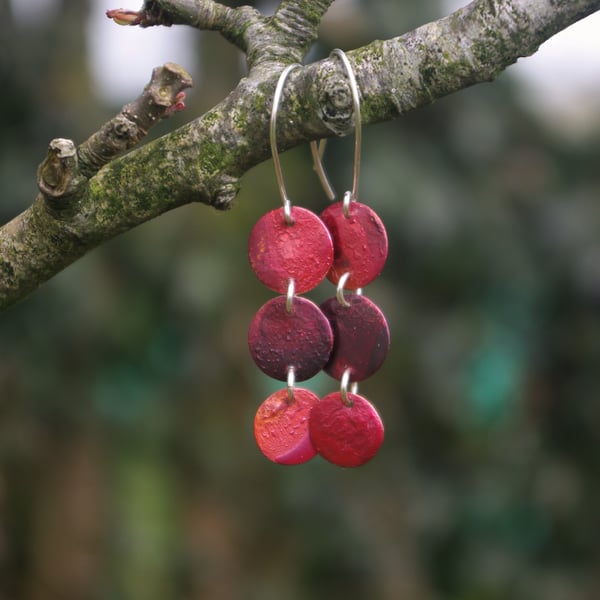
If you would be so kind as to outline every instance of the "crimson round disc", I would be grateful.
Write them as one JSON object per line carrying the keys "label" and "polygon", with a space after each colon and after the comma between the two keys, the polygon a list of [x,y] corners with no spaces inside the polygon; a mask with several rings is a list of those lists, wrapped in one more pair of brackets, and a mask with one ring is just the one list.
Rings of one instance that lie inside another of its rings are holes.
{"label": "crimson round disc", "polygon": [[311,408],[320,400],[315,394],[308,390],[300,388],[293,388],[293,401],[290,401],[287,389],[279,390],[267,398],[258,408],[254,421],[254,434],[258,447],[265,456],[273,462],[285,465],[295,465],[307,462],[317,454],[311,442],[308,427]]}
{"label": "crimson round disc", "polygon": [[360,395],[348,393],[349,405],[343,403],[341,392],[336,392],[326,396],[311,409],[309,424],[310,438],[315,449],[323,458],[336,465],[343,467],[356,467],[365,463],[375,456],[383,441],[384,429],[380,416],[370,402]]}
{"label": "crimson round disc", "polygon": [[329,361],[325,367],[325,371],[334,378],[340,380],[346,370],[350,368],[350,381],[355,382],[361,381],[369,377],[381,367],[388,353],[390,345],[390,334],[386,319],[377,305],[362,295],[353,294],[345,297],[350,306],[346,307],[339,303],[337,297],[333,297],[327,300],[321,305],[321,309],[331,324],[334,336],[334,345]]}
{"label": "crimson round disc", "polygon": [[293,207],[291,213],[294,224],[286,223],[283,208],[272,210],[261,218],[251,231],[248,247],[249,260],[252,268],[261,282],[274,291],[285,294],[288,288],[289,280],[294,279],[296,293],[301,294],[314,288],[324,279],[331,266],[333,259],[333,244],[330,233],[318,216],[306,209],[299,207]]}
{"label": "crimson round disc", "polygon": [[369,207],[353,200],[349,205],[347,217],[344,213],[343,202],[337,202],[331,205],[321,214],[321,218],[330,232],[333,239],[334,249],[334,258],[332,267],[326,277],[336,285],[344,273],[351,273],[344,287],[353,290],[365,286],[376,278],[382,270],[388,255],[388,241],[385,228],[379,216]]}
{"label": "crimson round disc", "polygon": [[265,303],[259,310],[250,325],[248,339],[250,352],[258,367],[269,376],[282,381],[286,381],[289,368],[293,367],[296,381],[306,380],[318,373],[328,361],[333,345],[333,332],[330,324],[317,305],[308,299],[295,296],[292,301],[292,311],[288,312],[286,306],[287,300],[286,296],[279,296]]}

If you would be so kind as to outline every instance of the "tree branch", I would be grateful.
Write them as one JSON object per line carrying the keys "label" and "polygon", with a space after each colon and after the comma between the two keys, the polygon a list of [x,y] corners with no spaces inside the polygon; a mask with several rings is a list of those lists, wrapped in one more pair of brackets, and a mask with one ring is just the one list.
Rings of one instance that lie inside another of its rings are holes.
{"label": "tree branch", "polygon": [[313,43],[317,38],[318,27],[323,17],[333,0],[282,0],[270,23],[272,35],[276,43],[277,51],[273,50],[265,52],[266,57],[279,55],[286,62],[301,62]]}
{"label": "tree branch", "polygon": [[136,100],[124,106],[119,114],[107,123],[78,148],[79,170],[88,178],[92,176],[103,166],[107,164],[118,155],[139,143],[148,133],[150,129],[158,121],[184,109],[185,89],[192,86],[191,76],[178,65],[171,63],[154,69],[151,80],[142,93]]}
{"label": "tree branch", "polygon": [[243,51],[247,52],[249,44],[252,40],[247,34],[250,26],[261,26],[265,21],[258,11],[248,6],[243,6],[236,8],[231,8],[213,0],[146,0],[142,8],[138,11],[115,9],[107,11],[107,16],[119,24],[144,27],[159,26],[185,25],[200,29],[220,32],[226,39]]}
{"label": "tree branch", "polygon": [[218,31],[227,39],[247,54],[248,63],[251,69],[259,64],[272,63],[281,65],[292,62],[300,62],[312,44],[317,38],[317,30],[323,16],[334,0],[282,0],[278,8],[272,18],[265,18],[253,8],[246,6],[230,8],[212,0],[146,0],[140,11],[117,9],[107,11],[108,17],[123,25],[136,25],[147,27],[160,25],[169,26],[176,24],[186,25],[201,29]]}
{"label": "tree branch", "polygon": [[99,241],[105,239],[100,232],[92,232],[100,222],[87,219],[85,200],[89,195],[89,179],[116,156],[141,141],[156,122],[183,108],[184,90],[192,85],[191,78],[181,67],[172,64],[154,69],[150,82],[140,96],[77,148],[72,141],[59,138],[50,142],[47,156],[38,169],[38,185],[40,193],[32,206],[0,229],[0,308],[9,305],[61,270],[60,264],[64,267],[83,255],[96,242],[90,241],[99,236]]}
{"label": "tree branch", "polygon": [[444,18],[421,27],[398,38],[382,42],[376,42],[349,54],[358,71],[357,77],[363,98],[363,119],[369,123],[391,119],[402,113],[428,104],[439,98],[477,83],[492,81],[519,58],[532,55],[545,40],[584,17],[600,9],[600,2],[595,0],[478,0]]}
{"label": "tree branch", "polygon": [[[226,34],[244,42],[252,69],[227,98],[203,116],[173,132],[104,166],[96,175],[81,182],[82,170],[74,161],[87,154],[61,142],[51,146],[43,176],[46,186],[32,207],[0,229],[0,308],[10,305],[95,246],[124,231],[183,204],[198,201],[223,209],[230,207],[239,186],[239,176],[270,156],[268,133],[272,95],[283,64],[292,62],[306,52],[316,33],[316,28],[330,1],[321,0],[284,1],[271,19],[201,0],[153,0],[144,6],[178,7],[212,8],[214,14],[228,15],[229,22],[245,18],[244,33]],[[476,83],[490,81],[521,56],[531,55],[545,39],[600,8],[600,0],[477,0],[449,16],[391,40],[377,41],[348,53],[360,88],[362,125],[388,120]],[[349,133],[352,129],[352,100],[347,78],[337,59],[326,59],[291,72],[281,106],[278,130],[278,147],[283,150],[314,139]],[[205,18],[204,24],[227,30],[225,17]],[[110,153],[101,160],[88,159],[89,164],[99,166]],[[62,181],[63,170],[72,180]],[[70,195],[74,200],[59,204]],[[92,150],[91,157],[102,154]]]}

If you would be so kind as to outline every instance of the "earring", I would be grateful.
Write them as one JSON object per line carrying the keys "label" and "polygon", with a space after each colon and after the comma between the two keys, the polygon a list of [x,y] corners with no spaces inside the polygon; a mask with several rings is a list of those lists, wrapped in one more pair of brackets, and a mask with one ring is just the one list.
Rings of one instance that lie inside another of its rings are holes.
{"label": "earring", "polygon": [[[343,62],[352,91],[355,126],[355,146],[352,190],[345,193],[342,201],[331,204],[319,217],[310,211],[292,205],[285,188],[277,147],[276,132],[277,114],[286,77],[298,64],[288,66],[281,74],[274,93],[270,125],[270,143],[277,180],[283,206],[268,213],[257,222],[250,234],[248,252],[251,267],[261,282],[281,295],[264,304],[253,319],[248,334],[250,354],[259,368],[272,378],[287,382],[287,387],[270,395],[258,408],[254,421],[254,434],[258,447],[267,458],[279,464],[294,465],[306,462],[318,453],[331,463],[344,467],[360,466],[374,457],[383,442],[384,430],[381,418],[372,404],[357,392],[357,383],[368,378],[381,367],[389,351],[390,335],[386,319],[378,307],[361,293],[363,288],[380,274],[387,257],[387,235],[382,222],[373,210],[357,201],[361,139],[361,120],[358,88],[349,60],[340,49],[331,52]],[[340,382],[340,391],[331,393],[320,400],[314,393],[294,385],[315,375],[322,370]],[[315,288],[325,277],[336,285],[336,295],[318,306],[311,301],[298,295]],[[325,174],[317,146],[311,143],[316,170],[330,201],[336,198]]]}
{"label": "earring", "polygon": [[250,353],[257,366],[270,377],[287,382],[287,387],[272,394],[260,406],[254,419],[254,435],[259,448],[268,459],[280,464],[291,465],[303,463],[315,456],[316,452],[310,439],[308,424],[311,409],[320,399],[311,391],[295,387],[296,382],[308,379],[321,371],[329,359],[333,346],[333,332],[330,322],[315,303],[297,295],[311,290],[322,281],[331,269],[333,262],[333,244],[331,235],[321,219],[309,210],[292,205],[285,188],[277,147],[276,127],[277,115],[286,78],[292,70],[301,65],[293,64],[284,69],[275,88],[270,121],[270,142],[277,180],[283,206],[268,213],[259,220],[251,231],[248,246],[250,265],[260,281],[269,288],[281,295],[265,303],[253,319],[248,332],[248,341]]}
{"label": "earring", "polygon": [[[327,460],[341,467],[361,466],[376,454],[383,440],[384,431],[383,424],[376,410],[367,399],[357,393],[357,382],[365,380],[380,368],[388,353],[390,344],[389,328],[382,312],[372,301],[362,295],[361,288],[374,280],[380,273],[387,258],[388,244],[385,228],[380,218],[371,208],[357,201],[361,139],[361,119],[358,87],[350,62],[343,51],[336,49],[331,53],[342,61],[347,74],[352,92],[355,132],[353,179],[352,190],[345,193],[342,201],[330,205],[320,216],[333,238],[334,260],[326,277],[337,286],[336,295],[319,306],[332,326],[334,337],[333,350],[324,369],[329,375],[340,381],[340,391],[329,394],[311,408],[309,424],[310,439],[316,451]],[[326,177],[316,143],[312,143],[311,148],[317,173],[330,200],[335,200],[335,194]],[[347,296],[343,293],[347,289],[356,292]]]}

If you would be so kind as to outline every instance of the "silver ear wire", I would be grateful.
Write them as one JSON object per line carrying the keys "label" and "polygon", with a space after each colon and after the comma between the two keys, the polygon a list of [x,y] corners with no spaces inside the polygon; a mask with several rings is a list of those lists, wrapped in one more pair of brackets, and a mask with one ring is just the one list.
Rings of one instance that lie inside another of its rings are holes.
{"label": "silver ear wire", "polygon": [[354,157],[353,177],[352,190],[350,200],[354,202],[357,198],[358,190],[359,175],[361,152],[361,140],[362,136],[361,119],[359,91],[353,69],[345,53],[340,49],[335,49],[330,53],[339,57],[342,61],[346,70],[348,77],[352,94],[354,116],[355,132]]}
{"label": "silver ear wire", "polygon": [[[357,199],[360,167],[362,131],[361,123],[360,100],[358,87],[352,67],[345,53],[340,49],[335,48],[329,56],[336,56],[341,59],[347,74],[351,90],[353,106],[355,137],[352,188],[351,192],[346,192],[349,196],[346,204]],[[314,166],[327,196],[331,200],[335,199],[335,193],[330,183],[327,178],[322,162],[322,157],[324,150],[324,145],[320,149],[315,141],[311,143],[311,151],[313,156]]]}
{"label": "silver ear wire", "polygon": [[285,221],[289,225],[293,225],[294,221],[291,212],[292,204],[288,196],[285,188],[279,155],[277,147],[277,136],[276,131],[277,117],[282,93],[286,79],[290,72],[296,68],[301,67],[297,62],[286,67],[282,72],[277,83],[273,98],[269,130],[271,151],[273,159],[275,171],[279,189],[283,204]]}
{"label": "silver ear wire", "polygon": [[324,168],[322,160],[325,151],[327,140],[322,138],[318,144],[315,140],[310,142],[310,147],[313,159],[313,165],[319,179],[327,197],[330,201],[334,201],[336,197],[334,189],[329,181]]}

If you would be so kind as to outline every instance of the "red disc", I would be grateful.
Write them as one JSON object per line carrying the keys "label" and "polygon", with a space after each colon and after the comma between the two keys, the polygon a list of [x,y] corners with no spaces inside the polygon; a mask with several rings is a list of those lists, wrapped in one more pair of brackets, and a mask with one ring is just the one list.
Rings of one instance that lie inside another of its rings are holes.
{"label": "red disc", "polygon": [[311,442],[308,427],[311,408],[320,400],[315,394],[308,390],[300,388],[294,388],[291,403],[287,389],[279,390],[267,398],[258,408],[254,421],[254,435],[258,446],[263,454],[272,461],[284,465],[294,465],[306,462],[317,454]]}
{"label": "red disc", "polygon": [[333,345],[333,332],[330,324],[317,305],[305,298],[293,297],[291,312],[286,311],[287,297],[279,296],[265,303],[256,314],[250,326],[248,338],[250,352],[258,367],[269,376],[282,381],[287,380],[288,370],[293,367],[296,381],[303,381],[317,374],[328,361]]}
{"label": "red disc", "polygon": [[350,368],[350,381],[357,382],[366,379],[380,368],[388,353],[390,345],[390,334],[386,319],[380,309],[372,301],[361,295],[354,294],[344,297],[350,306],[342,306],[336,297],[329,298],[321,305],[321,309],[331,324],[334,335],[334,346],[329,361],[325,367],[325,371],[334,378],[340,380],[346,370]]}
{"label": "red disc", "polygon": [[248,249],[250,264],[260,281],[272,290],[283,294],[287,292],[290,279],[294,280],[296,294],[301,294],[314,288],[324,279],[331,266],[333,259],[333,244],[330,233],[318,216],[306,209],[299,207],[293,207],[291,213],[294,224],[286,224],[283,208],[273,210],[266,214],[256,223],[250,235]]}
{"label": "red disc", "polygon": [[383,441],[384,427],[380,417],[375,408],[363,397],[356,394],[348,393],[348,405],[343,403],[341,392],[335,392],[326,396],[312,408],[309,423],[310,438],[315,449],[323,458],[336,465],[343,467],[356,467],[365,463],[375,456]]}
{"label": "red disc", "polygon": [[345,285],[346,289],[356,289],[365,286],[376,278],[382,270],[388,254],[388,241],[385,228],[379,216],[369,207],[353,200],[349,205],[347,217],[344,213],[343,202],[338,202],[331,205],[321,214],[321,218],[330,232],[333,239],[334,249],[334,258],[332,267],[326,277],[336,285],[344,273],[350,273]]}

